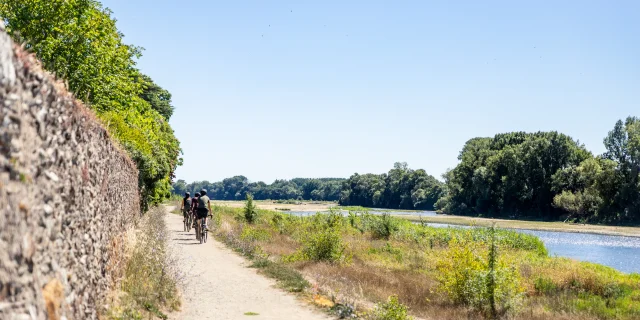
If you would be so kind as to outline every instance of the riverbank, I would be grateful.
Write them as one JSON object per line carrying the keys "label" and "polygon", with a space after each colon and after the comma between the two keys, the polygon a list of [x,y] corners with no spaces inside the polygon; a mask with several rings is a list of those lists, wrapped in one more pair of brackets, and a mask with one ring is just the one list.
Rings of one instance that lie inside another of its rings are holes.
{"label": "riverbank", "polygon": [[[214,215],[219,223],[214,232],[216,237],[243,254],[252,258],[256,266],[273,266],[281,270],[295,270],[309,279],[310,287],[296,285],[293,291],[320,293],[332,298],[327,307],[366,312],[371,311],[366,306],[387,304],[393,308],[407,306],[412,315],[429,319],[492,318],[492,311],[514,319],[634,319],[640,316],[640,275],[623,273],[605,266],[550,256],[541,241],[536,237],[507,230],[478,228],[439,228],[424,226],[394,217],[356,213],[345,216],[336,212],[306,216],[291,215],[260,209],[254,223],[248,223],[241,208],[215,206]],[[487,282],[490,274],[495,277],[493,282]],[[489,301],[497,303],[493,311]],[[288,284],[280,283],[283,288],[290,288]]]}
{"label": "riverbank", "polygon": [[517,220],[499,219],[444,215],[430,216],[423,216],[406,214],[392,216],[405,219],[415,222],[438,223],[458,225],[489,227],[495,223],[497,227],[501,228],[516,229],[524,229],[542,231],[569,232],[578,233],[586,233],[621,236],[640,237],[640,227],[613,226],[569,223]]}

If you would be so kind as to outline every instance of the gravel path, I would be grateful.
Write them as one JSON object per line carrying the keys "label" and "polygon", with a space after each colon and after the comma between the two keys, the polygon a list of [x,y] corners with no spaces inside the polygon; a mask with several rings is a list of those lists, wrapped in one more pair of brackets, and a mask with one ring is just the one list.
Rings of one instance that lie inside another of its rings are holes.
{"label": "gravel path", "polygon": [[[247,261],[210,237],[207,243],[201,245],[196,241],[193,229],[189,232],[183,232],[182,217],[174,214],[166,214],[166,220],[171,236],[170,245],[178,259],[182,272],[186,274],[181,290],[183,295],[182,311],[170,314],[169,319],[191,319],[195,320],[210,319],[222,320],[231,319],[276,319],[280,320],[297,319],[325,320],[331,318],[297,300],[296,297],[275,287],[275,282],[258,274],[255,269],[247,268]],[[249,312],[258,313],[252,316],[244,315]]]}

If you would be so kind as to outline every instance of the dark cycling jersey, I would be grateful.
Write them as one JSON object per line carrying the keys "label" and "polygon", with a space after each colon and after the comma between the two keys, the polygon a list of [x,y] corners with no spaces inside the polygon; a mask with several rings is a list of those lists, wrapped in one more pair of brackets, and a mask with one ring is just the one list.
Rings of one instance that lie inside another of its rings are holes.
{"label": "dark cycling jersey", "polygon": [[191,211],[195,211],[196,207],[197,209],[198,203],[198,198],[194,197],[193,196],[190,209]]}
{"label": "dark cycling jersey", "polygon": [[183,209],[186,213],[186,211],[190,210],[190,209],[192,205],[192,198],[190,197],[187,197],[183,198]]}

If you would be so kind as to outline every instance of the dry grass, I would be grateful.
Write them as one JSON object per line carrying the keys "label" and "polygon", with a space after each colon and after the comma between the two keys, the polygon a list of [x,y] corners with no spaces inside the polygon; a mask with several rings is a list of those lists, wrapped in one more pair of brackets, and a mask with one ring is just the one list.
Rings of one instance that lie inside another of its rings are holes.
{"label": "dry grass", "polygon": [[180,306],[180,299],[176,285],[180,281],[177,263],[169,251],[168,244],[168,232],[164,218],[165,209],[156,207],[151,209],[140,222],[140,229],[127,234],[123,252],[126,262],[122,270],[122,277],[118,283],[119,290],[110,294],[110,307],[102,318],[111,319],[135,319],[168,318],[162,310],[177,310]]}
{"label": "dry grass", "polygon": [[277,256],[283,256],[290,255],[295,253],[299,245],[293,240],[289,237],[279,234],[274,234],[268,242],[261,244],[261,246],[265,252]]}

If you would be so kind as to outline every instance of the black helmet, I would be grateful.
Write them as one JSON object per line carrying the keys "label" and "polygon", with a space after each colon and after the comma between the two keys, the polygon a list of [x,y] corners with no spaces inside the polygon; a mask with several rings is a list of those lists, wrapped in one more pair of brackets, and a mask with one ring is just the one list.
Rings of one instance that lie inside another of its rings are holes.
{"label": "black helmet", "polygon": [[194,196],[196,197],[200,197],[200,193],[198,192],[196,192]]}
{"label": "black helmet", "polygon": [[186,192],[185,195],[186,197],[190,196],[190,192]]}
{"label": "black helmet", "polygon": [[206,189],[203,189],[200,191],[201,195],[206,195],[207,191]]}

